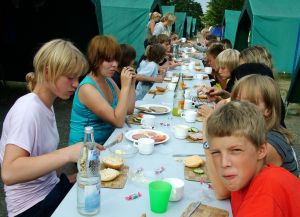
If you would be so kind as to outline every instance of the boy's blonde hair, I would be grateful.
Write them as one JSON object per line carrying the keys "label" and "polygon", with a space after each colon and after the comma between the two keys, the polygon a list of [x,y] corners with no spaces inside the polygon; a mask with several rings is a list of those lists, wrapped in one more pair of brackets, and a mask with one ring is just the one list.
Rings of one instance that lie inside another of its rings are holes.
{"label": "boy's blonde hair", "polygon": [[245,49],[240,52],[240,58],[246,63],[259,63],[263,64],[267,66],[271,69],[273,70],[273,63],[271,54],[268,51],[265,47],[258,45],[256,45]]}
{"label": "boy's blonde hair", "polygon": [[158,12],[154,12],[150,14],[150,18],[151,20],[158,17],[160,18],[161,16],[162,15]]}
{"label": "boy's blonde hair", "polygon": [[224,67],[224,66],[228,68],[231,73],[238,65],[239,67],[239,58],[240,52],[234,49],[226,49],[219,54],[216,59],[216,66],[217,68]]}
{"label": "boy's blonde hair", "polygon": [[256,106],[252,104],[247,102],[237,101],[232,101],[214,111],[207,121],[206,136],[209,142],[216,137],[224,137],[231,136],[244,137],[248,139],[257,149],[266,141],[267,131],[266,125],[261,112]]}
{"label": "boy's blonde hair", "polygon": [[70,42],[62,39],[55,39],[46,43],[39,49],[34,58],[33,63],[34,68],[34,72],[28,73],[26,76],[27,85],[29,90],[32,92],[37,82],[41,84],[46,82],[46,73],[47,75],[47,82],[54,83],[60,75],[66,75],[78,77],[86,73],[88,69],[88,64],[86,59],[82,53]]}
{"label": "boy's blonde hair", "polygon": [[266,116],[265,119],[268,130],[273,130],[278,131],[285,136],[289,143],[292,143],[293,137],[286,129],[282,127],[280,123],[281,117],[281,97],[279,88],[273,79],[267,76],[255,74],[249,75],[244,77],[237,82],[234,87],[231,93],[231,100],[240,100],[240,96],[242,92],[246,94],[246,100],[254,104],[258,105],[259,101],[263,102],[266,108],[270,110],[270,114],[267,118]]}

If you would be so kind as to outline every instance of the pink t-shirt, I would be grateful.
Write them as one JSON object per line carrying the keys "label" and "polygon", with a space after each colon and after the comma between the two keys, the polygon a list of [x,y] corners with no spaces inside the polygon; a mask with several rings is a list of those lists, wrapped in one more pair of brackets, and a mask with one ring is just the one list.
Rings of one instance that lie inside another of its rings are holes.
{"label": "pink t-shirt", "polygon": [[[0,144],[0,162],[2,165],[6,144],[14,144],[27,151],[32,156],[39,156],[56,150],[59,142],[59,137],[53,108],[50,110],[46,107],[36,94],[30,93],[18,99],[9,111],[4,121]],[[9,216],[14,216],[19,214],[30,208],[39,202],[43,200],[59,181],[55,171],[50,173],[35,180],[10,186],[4,186],[7,206]]]}

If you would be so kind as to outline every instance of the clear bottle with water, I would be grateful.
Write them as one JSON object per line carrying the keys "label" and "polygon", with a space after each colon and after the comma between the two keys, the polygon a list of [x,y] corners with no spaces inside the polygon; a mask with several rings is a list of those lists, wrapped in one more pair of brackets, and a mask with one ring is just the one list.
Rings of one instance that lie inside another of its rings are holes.
{"label": "clear bottle with water", "polygon": [[99,153],[96,147],[96,144],[94,140],[93,131],[93,127],[87,126],[89,127],[85,127],[84,145],[82,146],[79,159],[77,165],[78,169],[77,182],[77,206],[78,212],[84,215],[94,215],[98,213],[100,209],[100,190],[101,186],[100,186],[99,161]]}

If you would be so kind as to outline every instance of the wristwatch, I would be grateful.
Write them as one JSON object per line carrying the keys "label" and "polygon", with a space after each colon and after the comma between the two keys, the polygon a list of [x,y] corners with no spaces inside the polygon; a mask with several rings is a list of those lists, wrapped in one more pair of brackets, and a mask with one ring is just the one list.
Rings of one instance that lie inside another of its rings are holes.
{"label": "wristwatch", "polygon": [[203,144],[203,148],[205,149],[209,149],[209,145],[207,141],[206,140]]}

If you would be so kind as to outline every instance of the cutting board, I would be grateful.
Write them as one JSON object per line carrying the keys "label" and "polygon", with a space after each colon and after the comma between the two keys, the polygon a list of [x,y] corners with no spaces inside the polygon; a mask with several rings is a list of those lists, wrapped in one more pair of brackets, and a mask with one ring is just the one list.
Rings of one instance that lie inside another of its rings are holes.
{"label": "cutting board", "polygon": [[184,166],[184,176],[186,180],[193,181],[197,181],[210,182],[209,178],[207,174],[207,170],[205,164],[203,165],[199,167],[197,167],[203,170],[204,170],[204,174],[196,174],[193,170],[197,168],[192,168],[191,168]]}
{"label": "cutting board", "polygon": [[209,206],[202,204],[195,210],[191,216],[188,216],[189,212],[193,209],[194,205],[194,203],[191,203],[185,210],[182,214],[181,217],[228,217],[229,215],[228,211],[218,208]]}
{"label": "cutting board", "polygon": [[165,91],[151,90],[147,93],[150,94],[162,95],[166,92]]}
{"label": "cutting board", "polygon": [[[125,186],[128,176],[129,167],[125,165],[120,169],[120,173],[122,173],[115,179],[111,181],[105,182],[101,182],[101,187],[104,188],[122,189]],[[101,169],[103,169],[105,168],[102,164],[101,167]]]}

